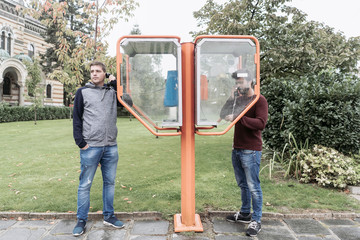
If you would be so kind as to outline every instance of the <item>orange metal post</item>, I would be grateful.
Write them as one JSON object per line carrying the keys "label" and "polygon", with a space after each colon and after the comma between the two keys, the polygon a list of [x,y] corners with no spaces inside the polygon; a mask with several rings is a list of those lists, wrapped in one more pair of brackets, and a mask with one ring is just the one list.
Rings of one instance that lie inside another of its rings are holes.
{"label": "orange metal post", "polygon": [[182,133],[181,138],[181,214],[176,214],[174,217],[174,228],[175,232],[193,231],[198,232],[203,232],[203,228],[199,214],[195,214],[195,133],[194,110],[194,102],[195,95],[194,89],[195,85],[194,80],[194,43],[182,43],[182,92],[183,96],[182,100],[183,122],[181,130]]}

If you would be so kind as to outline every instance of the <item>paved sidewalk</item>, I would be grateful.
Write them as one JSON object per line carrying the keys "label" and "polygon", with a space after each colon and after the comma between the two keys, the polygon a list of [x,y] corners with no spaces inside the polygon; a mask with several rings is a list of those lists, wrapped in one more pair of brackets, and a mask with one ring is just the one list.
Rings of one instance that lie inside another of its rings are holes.
{"label": "paved sidewalk", "polygon": [[[360,240],[360,214],[349,213],[351,214],[336,213],[316,214],[311,215],[307,214],[264,214],[262,221],[262,231],[254,238],[246,237],[245,233],[247,224],[234,223],[230,223],[224,220],[224,216],[230,212],[211,212],[202,217],[202,221],[204,232],[200,233],[188,232],[178,233],[174,233],[173,222],[159,218],[159,214],[155,213],[139,213],[135,215],[121,213],[117,214],[124,221],[126,225],[124,229],[116,229],[103,225],[100,215],[94,215],[90,217],[94,220],[89,220],[85,234],[76,238],[72,236],[72,230],[76,223],[74,215],[64,214],[54,214],[50,220],[51,215],[37,214],[24,215],[20,216],[20,213],[0,213],[0,240],[55,240],[72,239],[95,240],[183,240],[189,239],[200,240],[241,240],[245,239],[272,240],[318,240],[322,239],[331,240]],[[31,215],[33,218],[26,218]],[[313,218],[305,218],[311,216]]]}

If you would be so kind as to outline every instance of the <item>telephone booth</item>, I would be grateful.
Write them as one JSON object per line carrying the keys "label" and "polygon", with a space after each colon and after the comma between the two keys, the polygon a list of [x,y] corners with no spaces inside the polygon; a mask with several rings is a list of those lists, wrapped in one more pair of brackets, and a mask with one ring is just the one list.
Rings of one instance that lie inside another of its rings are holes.
{"label": "telephone booth", "polygon": [[[117,80],[117,96],[121,104],[132,114],[152,133],[157,136],[181,136],[181,213],[174,216],[174,226],[175,232],[191,231],[202,232],[203,229],[199,215],[195,213],[195,134],[202,135],[218,135],[225,134],[256,102],[260,96],[260,50],[258,40],[251,36],[198,36],[194,42],[180,43],[180,38],[175,36],[146,36],[132,35],[121,37],[117,43]],[[249,90],[246,94],[238,89],[234,81],[239,78],[246,81]],[[234,117],[230,120],[223,116],[224,111]],[[229,104],[231,99],[235,99],[233,105]]]}
{"label": "telephone booth", "polygon": [[153,38],[154,37],[132,36],[121,38],[119,45],[119,53],[117,57],[118,65],[120,68],[118,79],[120,79],[120,86],[122,89],[121,98],[130,112],[149,128],[153,132],[157,130],[177,130],[182,124],[181,63],[181,47],[179,38],[170,36]]}
{"label": "telephone booth", "polygon": [[[246,112],[258,99],[260,95],[260,81],[259,50],[257,39],[251,36],[200,36],[196,39],[195,46],[195,68],[196,104],[195,123],[198,130],[207,128],[203,126],[208,126],[208,129],[214,129],[207,132],[197,131],[197,134],[209,134],[218,135],[226,133]],[[239,70],[244,73],[250,87],[253,91],[253,96],[239,98],[242,102],[236,106],[237,112],[235,121],[227,121],[220,116],[222,111],[226,110],[229,114],[233,112],[232,105],[226,107],[230,109],[224,109],[227,101],[232,97],[237,94],[233,73]]]}

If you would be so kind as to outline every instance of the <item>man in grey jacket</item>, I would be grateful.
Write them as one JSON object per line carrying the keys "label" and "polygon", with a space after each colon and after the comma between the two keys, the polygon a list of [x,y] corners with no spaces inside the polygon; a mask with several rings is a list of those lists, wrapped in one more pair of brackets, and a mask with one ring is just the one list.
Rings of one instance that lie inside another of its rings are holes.
{"label": "man in grey jacket", "polygon": [[[103,206],[104,224],[112,226],[116,228],[121,228],[125,225],[115,217],[113,207],[115,184],[116,171],[118,162],[117,133],[116,120],[117,122],[117,109],[116,88],[115,81],[111,82],[113,84],[105,84],[106,68],[104,64],[100,62],[94,62],[90,64],[91,82],[86,84],[85,87],[79,88],[76,93],[74,102],[73,121],[73,135],[76,143],[80,149],[80,156],[81,166],[80,181],[78,190],[77,213],[77,224],[73,231],[73,236],[78,236],[84,233],[86,226],[90,204],[90,189],[98,166],[100,163],[103,179]],[[116,80],[112,74],[108,80]]]}

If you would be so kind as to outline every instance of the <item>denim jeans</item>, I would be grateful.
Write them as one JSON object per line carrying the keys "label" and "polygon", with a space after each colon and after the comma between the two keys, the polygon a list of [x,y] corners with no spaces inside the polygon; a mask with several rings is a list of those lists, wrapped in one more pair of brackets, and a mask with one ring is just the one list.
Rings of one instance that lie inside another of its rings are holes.
{"label": "denim jeans", "polygon": [[115,183],[116,172],[118,160],[118,149],[116,144],[115,146],[95,147],[90,147],[85,150],[80,150],[81,169],[80,180],[78,191],[77,212],[77,218],[82,219],[87,221],[90,204],[90,191],[95,174],[99,164],[101,164],[101,168],[103,180],[103,214],[105,219],[111,216],[114,212],[113,203],[114,199]]}
{"label": "denim jeans", "polygon": [[248,150],[242,149],[233,149],[232,154],[232,162],[237,183],[241,190],[241,197],[242,205],[240,211],[244,213],[251,213],[251,202],[253,209],[252,220],[259,222],[261,222],[262,212],[262,193],[259,176],[261,156],[261,151]]}

